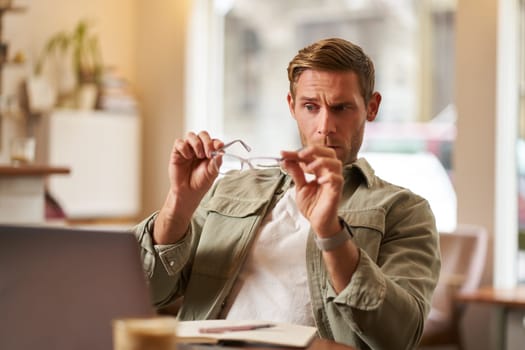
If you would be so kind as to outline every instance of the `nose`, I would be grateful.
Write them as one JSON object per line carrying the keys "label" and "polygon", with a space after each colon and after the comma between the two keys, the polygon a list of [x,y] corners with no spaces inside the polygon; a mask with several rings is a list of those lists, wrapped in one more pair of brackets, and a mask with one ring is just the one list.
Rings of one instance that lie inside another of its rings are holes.
{"label": "nose", "polygon": [[335,132],[335,126],[334,119],[329,110],[323,108],[319,114],[318,130],[317,131],[318,134],[326,136],[331,134]]}

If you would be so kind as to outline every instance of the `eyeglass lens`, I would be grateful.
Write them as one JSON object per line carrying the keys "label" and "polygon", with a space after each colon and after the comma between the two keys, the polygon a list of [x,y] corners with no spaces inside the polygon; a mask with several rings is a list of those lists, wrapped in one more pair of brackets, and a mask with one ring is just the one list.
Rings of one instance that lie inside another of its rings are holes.
{"label": "eyeglass lens", "polygon": [[226,174],[232,171],[244,171],[252,169],[264,169],[279,168],[279,161],[277,158],[265,157],[257,157],[246,159],[233,155],[225,153],[221,153],[214,161],[214,165],[220,174]]}

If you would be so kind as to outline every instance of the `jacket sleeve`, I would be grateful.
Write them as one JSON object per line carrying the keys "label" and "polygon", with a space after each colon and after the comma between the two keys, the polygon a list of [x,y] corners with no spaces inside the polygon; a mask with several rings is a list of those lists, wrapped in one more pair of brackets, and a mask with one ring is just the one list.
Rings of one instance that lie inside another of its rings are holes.
{"label": "jacket sleeve", "polygon": [[154,222],[159,213],[155,213],[133,228],[140,244],[140,253],[145,273],[149,281],[153,304],[159,308],[169,304],[182,294],[185,277],[184,269],[189,262],[191,253],[192,231],[188,230],[182,240],[175,244],[167,245],[154,245],[152,237]]}
{"label": "jacket sleeve", "polygon": [[[205,210],[200,207],[195,212],[188,230],[180,241],[174,244],[164,245],[155,245],[152,238],[155,220],[158,215],[157,211],[133,228],[140,245],[140,253],[145,273],[149,281],[153,304],[158,308],[164,307],[175,301],[179,297],[183,295],[188,282],[192,264],[199,238],[201,230],[206,214]],[[211,195],[211,190],[205,197],[202,202],[203,204]]]}
{"label": "jacket sleeve", "polygon": [[[373,249],[363,244],[361,249],[361,257],[356,270],[350,282],[342,292],[337,295],[327,278],[326,283],[325,306],[333,339],[343,341],[350,329],[357,336],[359,345],[374,349],[409,349],[416,348],[422,333],[424,322],[430,309],[432,294],[439,276],[440,263],[438,235],[433,215],[427,201],[417,196],[392,206],[385,216],[384,232],[378,235],[377,249]],[[356,227],[355,239],[365,241],[370,232]]]}

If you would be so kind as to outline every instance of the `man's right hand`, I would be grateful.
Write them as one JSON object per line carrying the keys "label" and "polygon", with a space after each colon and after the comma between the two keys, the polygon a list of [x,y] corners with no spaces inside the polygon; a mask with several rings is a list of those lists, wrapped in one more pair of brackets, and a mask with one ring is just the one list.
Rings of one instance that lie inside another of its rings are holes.
{"label": "man's right hand", "polygon": [[193,214],[202,199],[211,186],[218,175],[218,171],[214,165],[211,153],[223,146],[223,142],[217,139],[212,139],[207,131],[202,131],[198,134],[191,132],[183,139],[176,139],[171,152],[168,168],[170,187],[167,198],[156,219],[154,229],[153,237],[156,244],[171,244],[180,240],[188,228]]}

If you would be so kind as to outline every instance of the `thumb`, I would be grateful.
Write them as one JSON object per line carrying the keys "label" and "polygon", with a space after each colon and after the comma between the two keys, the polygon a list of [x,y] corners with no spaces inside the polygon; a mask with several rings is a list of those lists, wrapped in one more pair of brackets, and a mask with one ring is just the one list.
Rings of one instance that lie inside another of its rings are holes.
{"label": "thumb", "polygon": [[298,188],[300,188],[305,185],[306,181],[305,175],[304,172],[297,161],[289,160],[283,160],[283,164],[282,165],[284,169],[292,178],[295,184]]}

